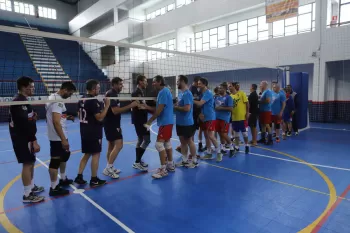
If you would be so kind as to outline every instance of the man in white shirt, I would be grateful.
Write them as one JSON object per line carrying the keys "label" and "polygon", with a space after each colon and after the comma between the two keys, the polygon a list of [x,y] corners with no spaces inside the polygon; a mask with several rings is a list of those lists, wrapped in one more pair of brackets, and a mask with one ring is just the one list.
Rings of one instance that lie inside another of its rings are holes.
{"label": "man in white shirt", "polygon": [[[50,141],[50,147],[51,159],[49,167],[49,171],[51,182],[51,186],[49,194],[51,196],[58,196],[70,194],[68,190],[62,188],[62,186],[67,186],[73,183],[73,180],[69,180],[65,174],[66,164],[70,156],[70,151],[66,128],[66,120],[74,118],[71,116],[67,116],[67,110],[65,104],[62,102],[51,102],[46,104],[46,116],[48,133],[48,137]],[[48,99],[51,100],[55,100],[59,101],[71,97],[74,92],[76,92],[76,86],[71,82],[63,82],[58,92],[50,95]],[[57,183],[58,169],[60,167],[61,178],[58,185]]]}

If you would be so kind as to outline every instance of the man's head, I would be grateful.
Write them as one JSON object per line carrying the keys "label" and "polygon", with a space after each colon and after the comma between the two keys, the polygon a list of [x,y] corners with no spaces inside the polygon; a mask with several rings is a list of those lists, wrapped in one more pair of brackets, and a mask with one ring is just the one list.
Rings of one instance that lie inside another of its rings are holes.
{"label": "man's head", "polygon": [[219,95],[224,96],[226,95],[227,88],[227,84],[225,83],[223,83],[218,86],[218,91]]}
{"label": "man's head", "polygon": [[193,81],[192,85],[196,87],[198,87],[198,81],[199,81],[201,77],[199,76],[195,76],[193,80]]}
{"label": "man's head", "polygon": [[268,82],[267,81],[263,81],[260,83],[260,87],[261,91],[262,92],[268,89]]}
{"label": "man's head", "polygon": [[287,85],[286,88],[286,92],[291,94],[292,92],[292,86],[291,85]]}
{"label": "man's head", "polygon": [[100,90],[100,86],[99,81],[92,79],[91,79],[86,82],[86,87],[87,93],[93,96],[97,96],[99,94]]}
{"label": "man's head", "polygon": [[237,92],[237,90],[235,86],[236,83],[234,82],[229,82],[228,84],[228,88],[231,94],[236,94]]}
{"label": "man's head", "polygon": [[24,76],[23,76],[17,79],[17,88],[20,93],[25,96],[30,96],[34,95],[34,90],[35,90],[34,86],[34,82],[31,78]]}
{"label": "man's head", "polygon": [[200,78],[200,80],[198,82],[198,87],[202,93],[206,91],[208,84],[208,80],[205,78]]}
{"label": "man's head", "polygon": [[277,93],[280,91],[280,85],[277,83],[273,83],[273,90],[276,94]]}
{"label": "man's head", "polygon": [[250,88],[250,92],[252,92],[257,91],[257,84],[252,84]]}
{"label": "man's head", "polygon": [[59,95],[64,99],[70,98],[73,94],[73,93],[77,91],[77,90],[74,84],[72,83],[74,82],[69,81],[67,82],[63,82],[61,86],[59,91]]}
{"label": "man's head", "polygon": [[219,95],[219,87],[218,86],[214,88],[214,91],[215,95]]}
{"label": "man's head", "polygon": [[240,83],[238,82],[234,82],[233,85],[238,92],[240,89]]}
{"label": "man's head", "polygon": [[121,78],[117,77],[113,78],[111,81],[111,85],[114,90],[119,93],[122,91],[123,87],[123,80]]}
{"label": "man's head", "polygon": [[152,86],[157,90],[158,90],[162,89],[165,85],[165,80],[163,76],[158,75],[154,77],[153,80]]}
{"label": "man's head", "polygon": [[138,87],[142,89],[146,89],[147,85],[148,85],[147,80],[147,78],[143,75],[139,75],[137,78],[137,83]]}
{"label": "man's head", "polygon": [[182,90],[182,89],[186,88],[188,83],[188,79],[187,77],[183,75],[179,75],[177,81],[177,83],[178,89]]}
{"label": "man's head", "polygon": [[221,86],[225,89],[225,93],[228,89],[228,83],[226,82],[224,82],[219,85]]}

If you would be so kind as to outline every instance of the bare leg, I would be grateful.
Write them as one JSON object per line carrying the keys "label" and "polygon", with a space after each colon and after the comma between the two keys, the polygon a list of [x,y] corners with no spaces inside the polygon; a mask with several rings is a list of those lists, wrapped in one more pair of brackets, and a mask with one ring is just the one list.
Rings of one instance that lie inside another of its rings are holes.
{"label": "bare leg", "polygon": [[90,157],[90,154],[84,154],[81,159],[79,167],[78,174],[80,174],[80,176],[83,172]]}
{"label": "bare leg", "polygon": [[91,168],[91,176],[93,177],[97,177],[97,173],[99,165],[100,153],[97,153],[92,155]]}

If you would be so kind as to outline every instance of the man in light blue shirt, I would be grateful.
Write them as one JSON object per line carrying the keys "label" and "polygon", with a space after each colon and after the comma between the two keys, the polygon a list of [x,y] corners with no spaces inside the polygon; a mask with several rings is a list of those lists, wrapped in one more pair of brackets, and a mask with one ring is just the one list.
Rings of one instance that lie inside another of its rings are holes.
{"label": "man in light blue shirt", "polygon": [[[260,85],[262,95],[259,102],[259,120],[261,124],[261,129],[262,133],[261,134],[261,139],[257,142],[260,143],[264,143],[269,145],[273,145],[271,130],[270,123],[271,125],[272,115],[271,109],[272,97],[272,91],[268,89],[268,82],[266,81],[262,81]],[[268,137],[268,141],[266,143],[266,136]],[[267,134],[269,135],[266,135],[266,129],[268,130]]]}
{"label": "man in light blue shirt", "polygon": [[279,139],[280,131],[280,127],[282,119],[282,117],[286,103],[286,96],[284,92],[280,90],[280,87],[278,83],[273,84],[272,101],[271,107],[272,113],[272,121],[274,124],[274,126],[276,134],[276,141],[277,143],[280,142],[280,137]]}

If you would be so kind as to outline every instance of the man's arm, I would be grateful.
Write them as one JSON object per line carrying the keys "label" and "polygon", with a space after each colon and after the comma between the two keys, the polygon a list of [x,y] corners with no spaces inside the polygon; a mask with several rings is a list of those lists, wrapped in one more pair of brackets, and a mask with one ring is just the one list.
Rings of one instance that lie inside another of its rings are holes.
{"label": "man's arm", "polygon": [[199,100],[195,100],[193,101],[195,105],[199,106],[197,107],[202,107],[206,102],[206,101],[202,99],[202,100],[197,101]]}
{"label": "man's arm", "polygon": [[[110,106],[110,101],[109,99],[105,99],[105,104],[104,108],[102,112],[99,112],[99,108],[98,110],[97,105],[96,106],[92,106],[93,109],[91,110],[95,113],[94,115],[96,119],[96,120],[100,121],[104,121],[103,120],[105,117],[107,113]],[[94,103],[96,102],[91,102]]]}
{"label": "man's arm", "polygon": [[182,106],[174,106],[174,109],[178,111],[185,112],[189,112],[191,108],[191,105],[189,104],[186,105],[181,107]]}
{"label": "man's arm", "polygon": [[152,116],[148,121],[146,124],[148,125],[152,124],[153,121],[161,114],[164,109],[165,104],[159,104],[155,111],[155,112]]}
{"label": "man's arm", "polygon": [[111,106],[112,111],[114,115],[120,114],[127,111],[132,108],[136,107],[138,104],[138,102],[137,101],[133,101],[132,103],[128,105],[123,107],[115,106]]}
{"label": "man's arm", "polygon": [[[28,115],[27,106],[25,105],[15,105],[10,107],[11,114],[12,120],[15,126],[20,133],[21,131],[21,135],[27,138],[29,142],[33,142],[37,140],[35,134],[35,127],[30,126],[31,122],[30,123],[28,119]],[[33,124],[35,124],[34,121]]]}

